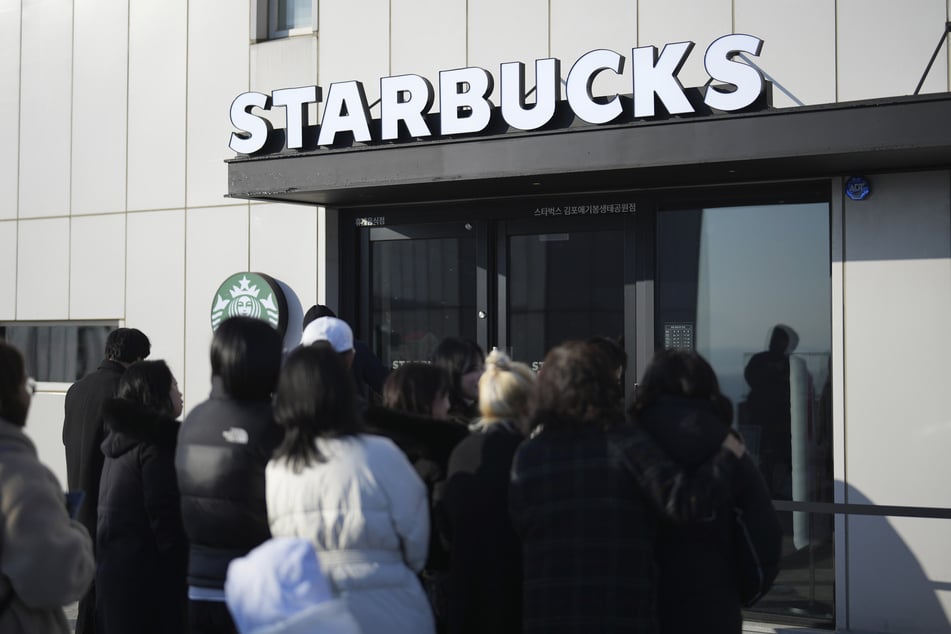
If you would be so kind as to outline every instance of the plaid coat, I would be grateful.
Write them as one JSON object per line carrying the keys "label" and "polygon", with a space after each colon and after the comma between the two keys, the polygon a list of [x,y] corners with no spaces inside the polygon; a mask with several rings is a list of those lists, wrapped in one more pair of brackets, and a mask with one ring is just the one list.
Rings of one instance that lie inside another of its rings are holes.
{"label": "plaid coat", "polygon": [[515,527],[523,543],[523,622],[525,634],[658,632],[658,622],[654,546],[659,517],[681,522],[708,518],[729,491],[728,482],[736,460],[728,451],[720,451],[692,477],[668,459],[644,431],[624,423],[607,430],[598,426],[578,426],[570,429],[544,430],[523,444],[514,459],[510,489],[510,509]]}

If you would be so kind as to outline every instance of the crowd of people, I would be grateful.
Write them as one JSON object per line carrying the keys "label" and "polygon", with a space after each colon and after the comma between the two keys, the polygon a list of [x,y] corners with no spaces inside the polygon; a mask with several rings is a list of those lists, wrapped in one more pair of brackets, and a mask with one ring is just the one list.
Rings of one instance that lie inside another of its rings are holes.
{"label": "crowd of people", "polygon": [[66,497],[22,430],[31,396],[19,351],[0,341],[0,630],[7,632],[69,632],[61,606],[80,598],[79,634],[324,632],[342,634],[653,632],[741,632],[741,607],[758,599],[776,576],[782,534],[765,485],[732,425],[732,407],[709,364],[694,351],[659,351],[638,385],[631,407],[624,408],[624,350],[607,337],[565,342],[549,351],[538,374],[496,349],[487,355],[472,340],[444,338],[429,361],[406,363],[388,373],[331,309],[319,306],[308,311],[300,346],[284,357],[280,335],[264,321],[234,316],[217,327],[211,345],[212,393],[179,423],[183,398],[166,363],[148,358],[151,342],[139,330],[120,328],[110,333],[101,367],[69,388],[64,426],[69,492]]}

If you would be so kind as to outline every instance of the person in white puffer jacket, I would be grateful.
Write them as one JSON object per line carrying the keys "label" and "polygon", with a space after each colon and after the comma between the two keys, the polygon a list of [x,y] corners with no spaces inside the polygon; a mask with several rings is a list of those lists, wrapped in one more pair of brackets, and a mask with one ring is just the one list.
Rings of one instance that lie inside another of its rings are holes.
{"label": "person in white puffer jacket", "polygon": [[266,469],[266,505],[272,536],[307,538],[314,546],[334,596],[342,600],[364,634],[432,634],[435,630],[432,612],[417,575],[426,561],[429,536],[429,515],[426,488],[401,451],[389,439],[363,433],[355,408],[354,388],[349,374],[330,344],[321,343],[296,349],[287,359],[279,379],[274,404],[274,417],[286,434]]}

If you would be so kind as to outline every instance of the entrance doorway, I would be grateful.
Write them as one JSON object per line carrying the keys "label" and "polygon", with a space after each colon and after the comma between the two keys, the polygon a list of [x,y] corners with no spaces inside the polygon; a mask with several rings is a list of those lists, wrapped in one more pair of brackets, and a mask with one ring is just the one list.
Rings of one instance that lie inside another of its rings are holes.
{"label": "entrance doorway", "polygon": [[[496,346],[538,371],[548,350],[564,340],[605,336],[621,341],[629,359],[624,387],[628,398],[655,350],[674,347],[694,348],[712,364],[735,411],[733,425],[742,432],[781,513],[785,534],[782,570],[772,591],[757,604],[755,615],[813,625],[828,625],[834,618],[833,516],[823,506],[833,501],[831,357],[832,332],[829,183],[794,183],[780,186],[576,196],[554,200],[517,200],[348,211],[343,215],[341,253],[350,253],[356,277],[340,281],[355,292],[344,306],[353,306],[356,331],[390,369],[408,361],[427,361],[442,337],[461,336],[475,340],[486,351]],[[778,365],[783,370],[774,377],[762,369]]]}

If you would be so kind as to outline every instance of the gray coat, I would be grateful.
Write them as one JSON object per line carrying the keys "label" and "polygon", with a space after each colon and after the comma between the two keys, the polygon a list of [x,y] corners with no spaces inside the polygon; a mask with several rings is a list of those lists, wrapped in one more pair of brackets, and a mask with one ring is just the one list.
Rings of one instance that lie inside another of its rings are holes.
{"label": "gray coat", "polygon": [[20,428],[0,418],[0,520],[3,526],[0,547],[0,600],[13,591],[17,595],[0,617],[0,629],[4,634],[65,633],[70,632],[62,607],[80,598],[86,591],[95,573],[95,564],[90,537],[83,525],[67,516],[63,490],[51,471],[39,462],[35,446]]}

